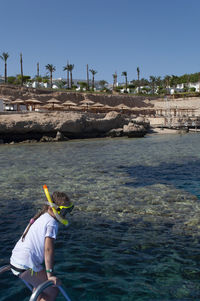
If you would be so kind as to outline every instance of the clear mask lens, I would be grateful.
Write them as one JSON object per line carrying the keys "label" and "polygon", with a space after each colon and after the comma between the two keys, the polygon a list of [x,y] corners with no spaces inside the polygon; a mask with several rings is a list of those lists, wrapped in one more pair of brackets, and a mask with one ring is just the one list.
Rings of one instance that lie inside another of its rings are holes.
{"label": "clear mask lens", "polygon": [[64,217],[72,211],[74,207],[74,205],[73,205],[69,208],[62,208],[62,209],[58,207],[57,210],[58,214],[62,216],[63,217]]}

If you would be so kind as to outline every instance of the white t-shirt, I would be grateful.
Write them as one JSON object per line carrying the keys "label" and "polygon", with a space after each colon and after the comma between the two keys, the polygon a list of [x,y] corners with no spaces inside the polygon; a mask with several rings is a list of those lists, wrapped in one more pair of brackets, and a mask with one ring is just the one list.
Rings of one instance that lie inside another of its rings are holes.
{"label": "white t-shirt", "polygon": [[11,255],[10,263],[14,266],[18,266],[16,267],[22,266],[27,268],[31,268],[35,272],[41,271],[43,268],[42,264],[44,260],[44,254],[45,238],[50,237],[56,239],[58,228],[58,223],[52,216],[47,213],[42,214],[31,226],[28,232],[25,237],[24,242],[20,237],[20,239],[15,246],[12,252],[12,257]]}

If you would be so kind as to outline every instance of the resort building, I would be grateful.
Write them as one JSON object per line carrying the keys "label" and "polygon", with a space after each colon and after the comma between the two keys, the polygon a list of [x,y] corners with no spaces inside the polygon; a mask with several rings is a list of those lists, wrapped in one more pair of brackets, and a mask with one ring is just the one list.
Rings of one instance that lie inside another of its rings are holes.
{"label": "resort building", "polygon": [[[61,89],[66,89],[67,87],[66,79],[64,78],[60,78],[56,79],[53,79],[53,83],[52,88],[54,89],[58,89],[63,88]],[[51,87],[49,82],[47,83],[34,81],[32,82],[28,82],[24,85],[27,87],[38,88],[49,88]],[[80,82],[81,83],[87,83],[87,81],[86,80],[78,79],[73,79],[73,86],[77,87],[76,88],[76,91],[80,91],[82,89],[83,91],[87,89],[85,88],[81,88]],[[94,90],[96,91],[101,90],[100,81],[94,81]],[[90,87],[92,87],[92,82],[90,78],[89,83]]]}

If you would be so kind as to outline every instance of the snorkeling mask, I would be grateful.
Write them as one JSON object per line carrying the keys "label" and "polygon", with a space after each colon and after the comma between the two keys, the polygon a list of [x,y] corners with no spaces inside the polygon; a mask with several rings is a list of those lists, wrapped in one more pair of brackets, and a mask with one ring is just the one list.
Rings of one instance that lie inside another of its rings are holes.
{"label": "snorkeling mask", "polygon": [[58,206],[54,203],[53,202],[49,193],[48,189],[46,185],[43,185],[43,188],[48,201],[50,205],[57,220],[63,224],[67,226],[69,224],[68,220],[64,218],[66,214],[71,212],[74,207],[74,204],[72,203],[68,206]]}
{"label": "snorkeling mask", "polygon": [[57,212],[60,216],[64,217],[73,210],[74,206],[74,204],[72,203],[68,206],[54,206],[54,209],[55,207]]}

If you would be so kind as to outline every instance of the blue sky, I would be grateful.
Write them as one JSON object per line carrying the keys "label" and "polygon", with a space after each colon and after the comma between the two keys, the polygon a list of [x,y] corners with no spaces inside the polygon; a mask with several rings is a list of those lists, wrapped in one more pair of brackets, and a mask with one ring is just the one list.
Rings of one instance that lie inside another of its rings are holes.
{"label": "blue sky", "polygon": [[[19,54],[23,52],[24,74],[34,76],[36,72],[36,66],[39,61],[41,76],[46,74],[45,65],[52,64],[57,68],[54,77],[66,77],[63,67],[68,61],[74,65],[73,78],[86,79],[86,63],[90,68],[98,71],[94,79],[105,80],[112,82],[112,74],[116,71],[118,75],[118,80],[123,81],[122,72],[126,71],[128,75],[128,80],[137,79],[136,67],[140,67],[142,77],[149,78],[149,76],[181,75],[187,73],[200,72],[200,0],[194,0],[102,0],[33,0],[8,0],[1,1],[0,52],[8,52],[10,56],[8,60],[8,76],[20,73]],[[0,65],[0,75],[4,74],[4,66],[1,60]]]}

